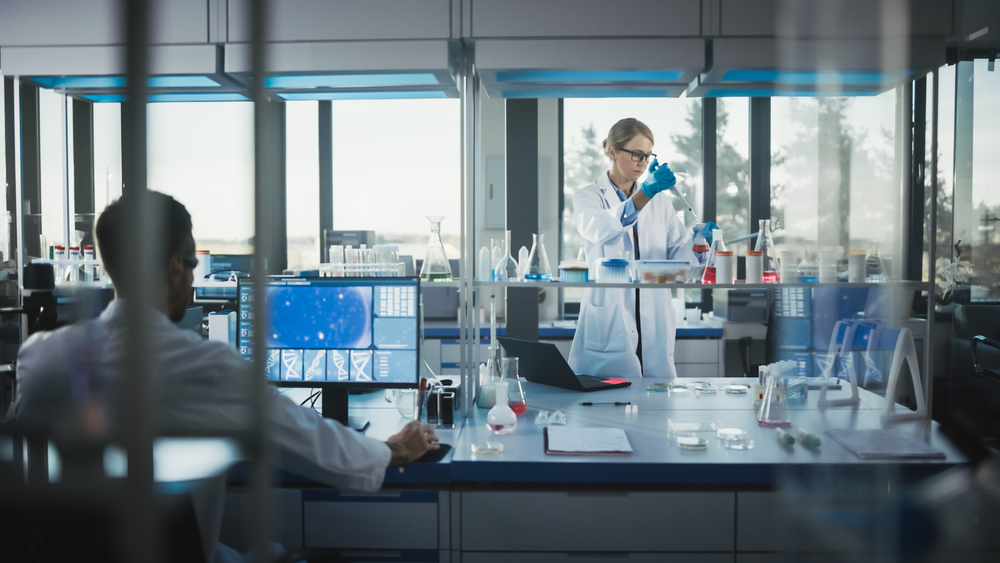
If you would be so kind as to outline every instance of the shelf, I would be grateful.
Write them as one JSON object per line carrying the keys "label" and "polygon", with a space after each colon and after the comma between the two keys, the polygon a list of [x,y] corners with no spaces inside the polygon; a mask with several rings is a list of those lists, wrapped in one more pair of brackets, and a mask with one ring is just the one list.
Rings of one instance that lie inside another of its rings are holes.
{"label": "shelf", "polygon": [[737,288],[752,289],[768,289],[793,287],[814,288],[892,288],[922,290],[928,290],[929,282],[902,281],[898,282],[878,283],[774,283],[748,284],[712,284],[690,283],[665,283],[661,284],[645,283],[609,283],[599,284],[595,282],[577,283],[566,283],[554,281],[543,282],[513,281],[498,282],[494,281],[474,281],[473,286],[478,287],[493,287],[554,288],[637,288],[648,289],[659,288],[704,290]]}

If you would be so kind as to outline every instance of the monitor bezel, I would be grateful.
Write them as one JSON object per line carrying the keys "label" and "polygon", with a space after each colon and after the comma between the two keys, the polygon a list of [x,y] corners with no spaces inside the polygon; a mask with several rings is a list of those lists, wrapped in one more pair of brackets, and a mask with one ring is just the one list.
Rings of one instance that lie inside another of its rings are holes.
{"label": "monitor bezel", "polygon": [[[327,282],[331,281],[342,282],[347,286],[352,282],[361,282],[374,285],[380,282],[388,282],[415,281],[417,290],[417,365],[413,383],[396,382],[326,381],[291,381],[267,379],[266,381],[278,387],[285,388],[336,389],[418,389],[422,363],[421,348],[421,336],[423,329],[423,320],[419,309],[420,289],[420,280],[418,276],[400,277],[392,277],[336,278],[313,276],[297,277],[277,276],[264,282],[299,280]],[[245,286],[254,286],[253,280],[239,280],[237,288],[237,301],[239,303],[240,289]],[[242,341],[237,330],[237,349],[239,351]]]}

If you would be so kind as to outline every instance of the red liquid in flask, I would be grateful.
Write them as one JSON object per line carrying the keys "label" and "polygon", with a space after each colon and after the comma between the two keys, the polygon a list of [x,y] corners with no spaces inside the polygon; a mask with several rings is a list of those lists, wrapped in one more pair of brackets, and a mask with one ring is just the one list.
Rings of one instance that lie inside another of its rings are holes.
{"label": "red liquid in flask", "polygon": [[762,276],[763,282],[768,283],[776,283],[780,281],[780,277],[778,272],[774,271],[765,271]]}
{"label": "red liquid in flask", "polygon": [[522,401],[509,401],[508,404],[509,408],[517,415],[523,414],[526,410],[526,402]]}
{"label": "red liquid in flask", "polygon": [[701,279],[702,283],[709,284],[716,284],[716,267],[712,266],[709,266],[704,269],[702,280]]}
{"label": "red liquid in flask", "polygon": [[692,248],[693,251],[697,253],[702,253],[709,252],[710,248],[708,245],[702,244],[694,244]]}
{"label": "red liquid in flask", "polygon": [[502,430],[507,427],[507,425],[499,424],[493,425],[495,424],[487,424],[487,426],[490,430],[494,432],[498,432]]}

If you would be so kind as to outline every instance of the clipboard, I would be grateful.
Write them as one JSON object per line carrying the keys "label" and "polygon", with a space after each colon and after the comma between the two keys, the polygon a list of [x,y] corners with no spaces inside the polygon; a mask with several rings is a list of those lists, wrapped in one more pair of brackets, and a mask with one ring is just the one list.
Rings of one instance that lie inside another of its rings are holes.
{"label": "clipboard", "polygon": [[[624,430],[620,428],[585,428],[561,427],[554,429],[554,433],[561,434],[569,432],[574,434],[573,439],[561,436],[550,440],[550,429],[547,425],[543,430],[544,444],[544,451],[546,455],[561,456],[627,456],[633,453],[631,445]],[[585,440],[590,437],[591,444],[581,443],[581,438]],[[591,436],[585,436],[589,432]],[[562,440],[563,444],[557,443]]]}

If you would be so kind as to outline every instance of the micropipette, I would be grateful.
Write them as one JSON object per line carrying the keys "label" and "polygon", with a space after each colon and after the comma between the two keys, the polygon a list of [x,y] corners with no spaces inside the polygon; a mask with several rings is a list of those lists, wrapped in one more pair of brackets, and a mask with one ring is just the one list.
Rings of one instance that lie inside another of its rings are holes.
{"label": "micropipette", "polygon": [[[693,208],[682,195],[679,188],[677,184],[668,189],[676,196],[681,199],[681,200],[695,219],[695,223],[701,223],[700,218]],[[679,178],[687,176],[687,173],[679,172],[674,175]]]}

